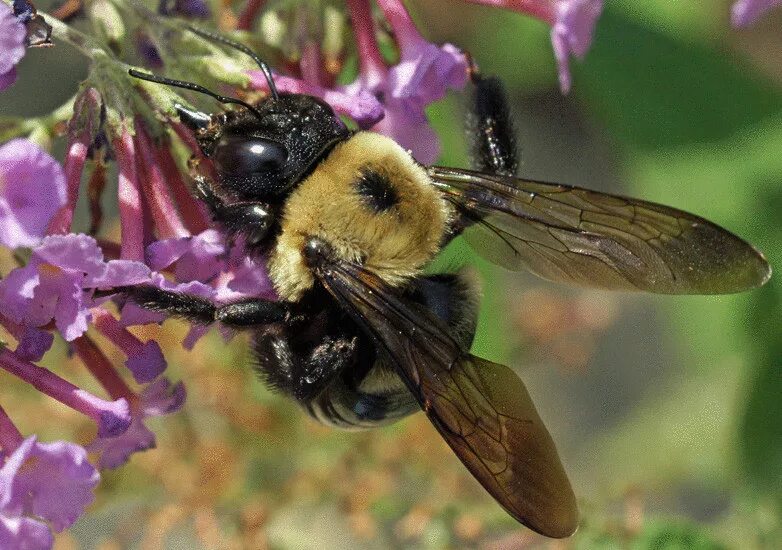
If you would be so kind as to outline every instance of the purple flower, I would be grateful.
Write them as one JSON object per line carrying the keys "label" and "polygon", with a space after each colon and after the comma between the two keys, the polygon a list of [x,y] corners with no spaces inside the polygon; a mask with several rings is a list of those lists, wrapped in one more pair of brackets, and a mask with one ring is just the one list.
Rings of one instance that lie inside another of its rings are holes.
{"label": "purple flower", "polygon": [[24,139],[14,139],[0,147],[0,244],[11,248],[36,246],[45,234],[49,221],[66,200],[65,176],[62,168],[56,160],[32,142]]}
{"label": "purple flower", "polygon": [[465,54],[451,44],[440,46],[425,41],[417,32],[414,27],[410,27],[406,33],[397,32],[401,50],[399,63],[389,69],[387,89],[393,97],[417,106],[421,110],[427,105],[443,98],[449,89],[456,90],[463,88],[467,81],[468,65]]}
{"label": "purple flower", "polygon": [[775,7],[782,5],[782,0],[738,0],[733,5],[731,9],[731,21],[734,27],[744,27],[752,25],[764,14]]}
{"label": "purple flower", "polygon": [[232,249],[229,256],[229,267],[215,283],[215,297],[218,302],[228,302],[250,297],[259,297],[274,300],[278,299],[264,262],[247,256],[242,247],[238,246]]}
{"label": "purple flower", "polygon": [[121,350],[127,357],[125,365],[131,372],[136,382],[141,383],[151,382],[163,372],[167,365],[161,349],[158,343],[154,341],[142,342],[131,333],[109,312],[101,308],[92,309],[93,324],[102,334]]}
{"label": "purple flower", "polygon": [[35,327],[44,327],[54,320],[58,331],[69,342],[86,332],[90,315],[89,310],[95,305],[91,290],[138,284],[148,281],[150,277],[150,268],[139,262],[120,260],[104,261],[102,252],[93,238],[85,235],[70,234],[47,236],[35,250],[26,266],[14,270],[0,282],[0,313],[17,323]]}
{"label": "purple flower", "polygon": [[5,2],[0,2],[0,91],[12,85],[16,79],[16,72],[15,67],[23,57],[25,52],[25,45],[26,31],[25,27],[15,16],[11,8]]}
{"label": "purple flower", "polygon": [[[211,285],[191,286],[190,292],[194,292],[200,296],[221,301],[251,297],[277,298],[264,265],[248,256],[241,237],[231,246],[227,243],[225,234],[215,229],[209,229],[197,235],[183,238],[158,241],[148,246],[146,253],[149,265],[156,271],[172,271],[177,282],[184,283],[207,283]],[[178,284],[177,289],[168,281],[155,273],[151,284],[158,284],[163,288],[185,292],[184,286]]]}
{"label": "purple flower", "polygon": [[13,452],[0,470],[0,509],[5,517],[31,516],[47,520],[57,532],[72,525],[94,499],[93,491],[100,477],[96,469],[88,462],[86,450],[78,445],[66,442],[38,443],[35,436],[30,436]]}
{"label": "purple flower", "polygon": [[121,434],[128,428],[131,418],[127,399],[119,397],[110,402],[97,397],[61,378],[47,369],[33,364],[8,349],[0,347],[0,368],[27,382],[39,391],[82,413],[91,418],[97,423],[99,437],[113,437]]}
{"label": "purple flower", "polygon": [[0,512],[0,548],[22,548],[32,550],[47,550],[53,547],[54,541],[51,531],[45,523],[37,520],[25,517],[7,517]]}
{"label": "purple flower", "polygon": [[559,76],[560,86],[563,93],[568,93],[571,87],[571,78],[569,66],[569,54],[573,55],[579,59],[583,59],[591,44],[593,30],[603,7],[602,0],[571,0],[559,2],[556,9],[556,17],[551,30],[551,36],[552,44],[559,68]]}
{"label": "purple flower", "polygon": [[140,32],[136,37],[135,43],[137,52],[141,58],[145,61],[147,66],[157,69],[163,68],[163,62],[159,52],[155,44],[149,36]]}
{"label": "purple flower", "polygon": [[[264,264],[249,257],[240,238],[230,249],[223,233],[213,229],[192,237],[159,241],[150,245],[147,249],[146,255],[151,266],[158,271],[172,271],[177,282],[172,282],[156,271],[148,283],[163,289],[181,293],[193,294],[210,300],[216,303],[224,303],[250,297],[261,297],[273,300],[278,299]],[[162,322],[168,317],[164,314],[143,309],[130,301],[123,306],[121,321],[124,326],[129,326]],[[194,325],[184,341],[185,348],[190,349],[209,330],[208,326]],[[233,335],[233,331],[226,327],[219,326],[227,342]]]}
{"label": "purple flower", "polygon": [[35,362],[41,360],[45,354],[51,347],[53,343],[54,337],[52,333],[35,327],[24,326],[14,322],[0,314],[0,324],[9,332],[14,336],[18,343],[14,353],[22,359],[28,361]]}
{"label": "purple flower", "polygon": [[[432,163],[439,155],[439,141],[427,119],[425,109],[431,103],[443,98],[449,89],[460,89],[466,84],[468,64],[466,57],[458,48],[449,44],[440,46],[427,42],[418,32],[404,7],[397,1],[383,0],[379,2],[394,30],[400,52],[399,63],[389,68],[384,63],[375,38],[375,28],[368,0],[348,0],[355,33],[361,67],[359,77],[352,84],[332,89],[289,77],[275,76],[275,83],[280,91],[302,93],[319,97],[331,105],[337,113],[349,116],[362,128],[369,128],[392,137],[402,146],[412,151],[414,157],[424,163]],[[251,86],[256,89],[268,89],[260,71],[250,71]]]}
{"label": "purple flower", "polygon": [[176,280],[182,282],[195,281],[208,282],[220,273],[225,267],[225,257],[227,253],[227,247],[224,236],[218,231],[214,229],[209,229],[198,235],[186,237],[169,239],[158,241],[149,245],[146,251],[147,262],[153,270],[160,271],[173,266]]}
{"label": "purple flower", "polygon": [[526,14],[542,20],[551,25],[551,36],[552,44],[559,69],[559,79],[562,92],[567,94],[571,86],[571,78],[568,59],[571,54],[582,60],[590,46],[595,25],[603,9],[603,0],[467,0],[471,2],[503,8]]}
{"label": "purple flower", "polygon": [[154,382],[150,384],[142,391],[133,407],[132,422],[128,430],[120,436],[107,438],[98,436],[88,447],[88,451],[99,453],[100,457],[98,462],[99,468],[115,468],[125,463],[133,453],[149,449],[155,447],[155,435],[144,425],[144,420],[148,418],[170,414],[177,411],[183,406],[186,395],[184,385],[180,382],[172,386],[166,378],[160,378]]}
{"label": "purple flower", "polygon": [[178,14],[186,17],[203,18],[207,18],[211,16],[211,11],[207,2],[200,0],[176,0],[174,4],[174,11]]}
{"label": "purple flower", "polygon": [[368,93],[380,99],[386,115],[372,129],[391,137],[401,145],[412,151],[414,157],[422,163],[429,164],[435,161],[440,151],[439,140],[429,124],[425,111],[427,105],[444,97],[448,89],[460,89],[466,84],[468,64],[466,57],[458,48],[449,44],[440,46],[427,42],[418,32],[403,5],[395,0],[381,0],[379,4],[393,28],[399,46],[400,56],[399,62],[390,68],[386,67],[376,41],[374,24],[369,4],[366,0],[348,0],[361,65],[358,79],[342,89],[348,94],[356,97]]}
{"label": "purple flower", "polygon": [[95,439],[88,448],[100,455],[99,467],[116,467],[127,461],[130,454],[155,447],[154,434],[144,426],[143,420],[148,417],[161,415],[176,411],[182,406],[185,398],[184,384],[179,383],[172,387],[167,379],[159,378],[150,384],[139,394],[134,393],[118,374],[107,357],[87,335],[74,341],[73,346],[74,350],[108,393],[114,398],[131,404],[126,429],[120,433],[107,433],[99,431]]}
{"label": "purple flower", "polygon": [[[390,137],[405,148],[411,150],[418,161],[428,165],[435,162],[440,153],[439,139],[429,123],[425,110],[428,105],[443,98],[449,89],[457,90],[463,88],[467,80],[467,63],[465,55],[457,48],[449,44],[439,47],[424,40],[418,35],[403,34],[397,33],[401,48],[399,63],[389,69],[385,82],[364,89],[384,98],[385,117],[373,129]],[[352,87],[362,89],[363,82],[360,78]]]}
{"label": "purple flower", "polygon": [[14,352],[22,358],[30,362],[40,361],[53,344],[54,336],[51,332],[38,329],[34,327],[25,327],[19,339],[18,345]]}

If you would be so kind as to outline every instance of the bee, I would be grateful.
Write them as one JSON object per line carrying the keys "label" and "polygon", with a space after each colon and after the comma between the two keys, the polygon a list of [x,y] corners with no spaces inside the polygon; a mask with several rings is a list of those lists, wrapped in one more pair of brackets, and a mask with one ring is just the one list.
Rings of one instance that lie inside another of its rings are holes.
{"label": "bee", "polygon": [[659,204],[562,185],[516,178],[517,152],[508,103],[499,81],[473,72],[472,126],[473,170],[422,165],[392,139],[376,133],[350,130],[325,102],[307,95],[279,93],[267,65],[245,46],[196,29],[192,31],[250,54],[266,75],[271,94],[255,104],[216,94],[198,85],[131,70],[133,77],[197,91],[242,108],[211,114],[176,105],[180,120],[189,127],[217,176],[211,177],[193,163],[194,191],[229,235],[243,237],[249,254],[264,254],[279,300],[250,299],[219,305],[202,298],[146,286],[119,289],[140,306],[206,324],[216,322],[251,330],[256,370],[268,386],[295,400],[312,418],[335,427],[351,429],[379,427],[422,410],[464,465],[510,515],[534,531],[550,537],[569,537],[578,526],[577,502],[553,441],[520,378],[508,367],[470,355],[479,306],[477,281],[466,271],[429,275],[423,270],[449,241],[462,235],[475,244],[475,252],[508,269],[529,271],[547,280],[604,289],[672,294],[713,294],[738,292],[762,285],[771,274],[763,255],[737,236],[700,217]]}

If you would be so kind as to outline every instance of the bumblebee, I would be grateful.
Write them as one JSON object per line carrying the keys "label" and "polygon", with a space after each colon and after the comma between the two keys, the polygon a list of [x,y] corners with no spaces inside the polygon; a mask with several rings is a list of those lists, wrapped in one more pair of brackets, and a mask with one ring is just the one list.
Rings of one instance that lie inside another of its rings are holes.
{"label": "bumblebee", "polygon": [[249,253],[266,255],[270,278],[281,300],[248,299],[226,305],[149,286],[119,289],[143,307],[204,324],[216,322],[250,330],[257,372],[270,387],[292,398],[316,420],[341,428],[369,428],[384,425],[421,410],[473,475],[514,518],[535,531],[551,537],[569,537],[579,524],[576,500],[554,444],[521,380],[510,368],[470,355],[479,305],[478,284],[468,272],[428,275],[423,271],[445,245],[460,234],[477,243],[476,252],[511,270],[527,270],[547,280],[605,289],[676,294],[734,293],[762,285],[771,274],[765,258],[748,243],[703,218],[658,204],[568,186],[518,179],[516,144],[507,101],[499,81],[474,73],[471,127],[474,170],[421,165],[392,139],[372,132],[350,130],[324,101],[306,95],[278,93],[268,67],[243,45],[199,31],[194,31],[253,55],[267,76],[271,94],[255,105],[217,95],[197,85],[131,70],[132,75],[149,81],[196,90],[243,108],[212,114],[177,106],[180,120],[190,128],[216,175],[210,178],[196,161],[193,166],[194,192],[208,206],[215,221],[233,236],[243,236]]}

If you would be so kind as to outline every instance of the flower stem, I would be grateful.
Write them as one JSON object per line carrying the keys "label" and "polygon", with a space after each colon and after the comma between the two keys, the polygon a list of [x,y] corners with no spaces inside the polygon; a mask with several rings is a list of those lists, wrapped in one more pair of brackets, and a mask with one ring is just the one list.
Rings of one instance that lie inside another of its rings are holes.
{"label": "flower stem", "polygon": [[175,200],[186,225],[190,232],[197,234],[210,227],[210,219],[205,205],[196,199],[188,188],[176,163],[171,153],[170,146],[164,143],[156,145],[156,157]]}
{"label": "flower stem", "polygon": [[537,0],[465,0],[477,4],[486,5],[524,13],[530,15],[548,23],[553,24],[556,18],[556,2],[549,0],[545,1]]}
{"label": "flower stem", "polygon": [[[71,342],[76,353],[90,372],[113,399],[117,399],[124,398],[129,401],[135,400],[135,395],[129,387],[118,374],[106,356],[97,346],[92,339],[87,336],[82,336]],[[106,315],[112,315],[106,311]]]}
{"label": "flower stem", "polygon": [[379,6],[383,12],[386,18],[396,32],[400,34],[406,34],[412,32],[417,34],[417,30],[410,15],[401,0],[376,0]]}
{"label": "flower stem", "polygon": [[72,224],[74,210],[78,199],[82,173],[88,152],[89,136],[85,131],[78,136],[71,140],[68,147],[64,164],[64,170],[66,178],[67,194],[66,204],[62,206],[49,223],[47,234],[64,234],[69,232]]}
{"label": "flower stem", "polygon": [[236,27],[239,30],[251,30],[260,13],[266,2],[266,0],[248,0],[247,4],[241,13],[240,13]]}
{"label": "flower stem", "polygon": [[135,126],[136,130],[135,143],[137,153],[140,157],[146,177],[142,178],[142,186],[145,192],[146,200],[151,212],[158,233],[158,237],[163,239],[187,237],[190,233],[185,226],[179,213],[172,199],[170,190],[164,177],[159,164],[154,153],[154,145],[142,121],[138,119]]}
{"label": "flower stem", "polygon": [[312,40],[306,40],[301,47],[301,58],[299,62],[300,70],[303,80],[314,85],[323,86],[325,81],[323,73],[323,61],[322,52],[319,44]]}
{"label": "flower stem", "polygon": [[53,16],[38,9],[38,12],[52,28],[52,38],[57,39],[72,46],[88,58],[93,59],[98,55],[105,55],[105,50],[92,37],[77,30]]}
{"label": "flower stem", "polygon": [[30,384],[43,393],[80,412],[93,419],[98,425],[98,434],[109,437],[119,435],[129,427],[131,421],[128,402],[124,399],[120,399],[110,402],[99,398],[61,378],[48,370],[21,359],[14,353],[6,349],[0,349],[0,367]]}
{"label": "flower stem", "polygon": [[143,221],[144,215],[142,209],[140,189],[136,167],[134,142],[126,127],[119,137],[113,141],[119,167],[118,199],[121,227],[121,259],[140,261],[144,261],[144,232]]}
{"label": "flower stem", "polygon": [[[139,383],[151,382],[165,370],[166,364],[159,346],[156,341],[143,342],[129,331],[109,312],[102,308],[94,308],[92,312],[93,322],[98,331],[125,354],[128,359],[125,364],[132,373],[135,380]],[[132,401],[136,397],[125,387],[121,390],[127,392],[120,395]]]}
{"label": "flower stem", "polygon": [[6,455],[11,454],[22,442],[24,438],[5,411],[1,405],[0,407],[0,446]]}
{"label": "flower stem", "polygon": [[[388,72],[378,45],[375,32],[375,25],[371,11],[371,7],[368,0],[347,0],[359,55],[361,73],[369,80],[378,79],[382,80]],[[376,82],[367,82],[368,86],[372,87]]]}

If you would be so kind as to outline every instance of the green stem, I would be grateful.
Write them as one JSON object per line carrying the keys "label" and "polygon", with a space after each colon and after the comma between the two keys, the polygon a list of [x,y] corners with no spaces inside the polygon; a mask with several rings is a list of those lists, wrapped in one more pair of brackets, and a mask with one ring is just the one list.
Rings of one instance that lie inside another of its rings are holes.
{"label": "green stem", "polygon": [[52,28],[52,37],[68,44],[74,47],[81,53],[90,59],[94,59],[98,55],[106,55],[105,50],[91,37],[73,28],[49,14],[39,10],[38,12]]}

